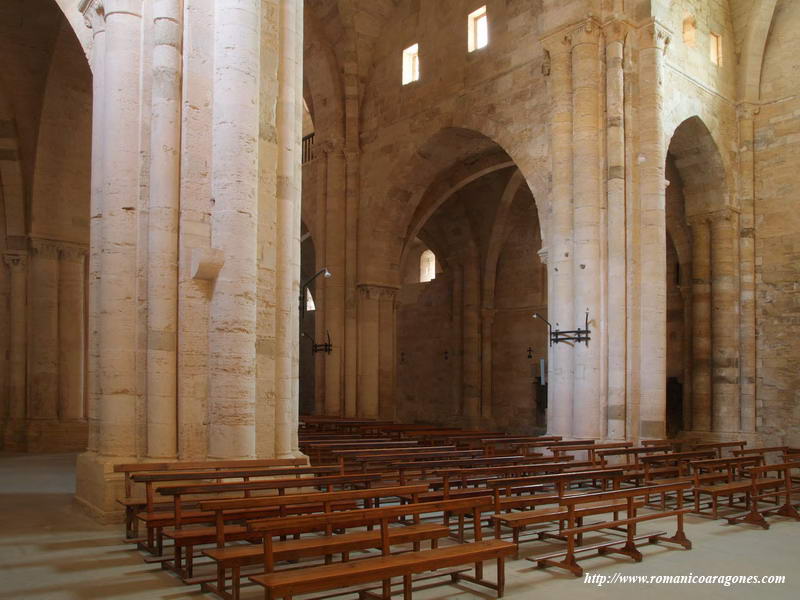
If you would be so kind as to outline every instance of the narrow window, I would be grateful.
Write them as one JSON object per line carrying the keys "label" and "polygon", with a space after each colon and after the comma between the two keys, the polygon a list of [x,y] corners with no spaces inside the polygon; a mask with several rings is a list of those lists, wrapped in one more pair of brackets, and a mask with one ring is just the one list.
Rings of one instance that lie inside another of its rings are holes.
{"label": "narrow window", "polygon": [[402,84],[406,85],[412,82],[419,80],[420,73],[419,62],[419,44],[414,44],[403,51],[403,61]]}
{"label": "narrow window", "polygon": [[488,45],[488,22],[486,6],[483,6],[468,15],[468,51],[472,52]]}
{"label": "narrow window", "polygon": [[312,295],[310,289],[306,288],[306,311],[315,311],[316,307],[315,308],[315,303]]}
{"label": "narrow window", "polygon": [[420,257],[420,282],[424,283],[432,281],[436,275],[436,261],[434,253],[430,250],[425,250]]}
{"label": "narrow window", "polygon": [[685,44],[689,47],[695,47],[696,43],[696,19],[692,16],[687,16],[683,22],[683,40]]}
{"label": "narrow window", "polygon": [[710,59],[713,64],[720,66],[722,65],[722,40],[721,35],[711,32],[709,38],[710,36]]}

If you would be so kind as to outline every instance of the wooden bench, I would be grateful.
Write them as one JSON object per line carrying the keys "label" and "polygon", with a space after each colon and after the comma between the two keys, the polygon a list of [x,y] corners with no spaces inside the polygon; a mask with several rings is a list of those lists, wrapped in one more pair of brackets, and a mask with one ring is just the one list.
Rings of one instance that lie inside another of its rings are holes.
{"label": "wooden bench", "polygon": [[[380,533],[372,530],[372,525],[380,522],[380,512],[369,510],[382,498],[410,496],[414,502],[417,496],[426,489],[424,485],[416,485],[319,495],[314,495],[314,501],[330,505],[333,501],[350,500],[364,500],[366,510],[352,510],[335,512],[326,509],[322,514],[297,517],[253,521],[254,525],[261,529],[272,523],[284,532],[281,536],[292,535],[294,539],[273,542],[273,561],[296,560],[312,556],[324,556],[326,564],[330,563],[334,554],[342,554],[343,560],[347,560],[351,552],[380,547]],[[264,550],[261,544],[226,546],[224,537],[218,535],[216,548],[202,552],[217,564],[216,576],[188,579],[187,583],[213,584],[209,589],[220,595],[225,595],[225,581],[230,568],[233,585],[232,597],[237,597],[242,567],[264,562]],[[423,523],[417,518],[414,524],[392,531],[393,543],[411,543],[417,551],[421,541],[430,540],[434,548],[438,539],[449,535],[449,527]],[[251,501],[211,501],[203,504],[204,508],[220,512],[251,505]],[[333,536],[334,530],[366,526],[368,530]],[[326,537],[300,538],[300,533],[323,531]],[[256,538],[262,542],[262,534],[258,533]]]}
{"label": "wooden bench", "polygon": [[568,456],[567,452],[579,452],[583,451],[587,452],[587,460],[596,465],[599,463],[597,456],[597,452],[601,450],[607,449],[628,448],[633,446],[632,442],[621,441],[623,442],[613,442],[566,446],[547,446],[548,450],[552,453],[554,457],[564,458]]}
{"label": "wooden bench", "polygon": [[[637,549],[637,542],[646,539],[648,543],[668,542],[677,544],[689,550],[692,546],[684,531],[684,515],[692,509],[683,506],[684,493],[692,487],[691,481],[591,493],[561,498],[560,503],[567,508],[567,527],[559,532],[566,538],[567,546],[565,551],[525,559],[536,563],[538,567],[555,567],[567,570],[576,576],[583,576],[583,570],[577,563],[576,554],[588,551],[596,551],[601,555],[617,553],[627,556],[640,563],[642,555]],[[582,508],[597,503],[615,503],[623,500],[625,507],[625,517],[589,524],[581,524],[579,520]],[[673,509],[656,511],[641,515],[637,513],[639,504],[636,500],[663,493],[674,493],[678,499],[677,507]],[[665,532],[659,532],[637,535],[637,525],[641,522],[671,517],[675,516],[677,520],[677,531],[672,537],[666,537]],[[579,540],[584,534],[594,531],[625,528],[626,538],[619,539],[581,546]]]}
{"label": "wooden bench", "polygon": [[[750,480],[749,509],[746,513],[725,517],[729,523],[747,523],[759,525],[764,529],[769,529],[769,524],[764,517],[772,513],[800,520],[800,515],[794,506],[795,502],[793,496],[795,489],[791,474],[792,469],[800,469],[800,462],[785,462],[782,463],[749,468]],[[759,501],[766,497],[776,497],[775,506],[764,509],[759,507]],[[765,477],[769,472],[776,472],[778,477]],[[778,500],[778,494],[783,495],[783,505]]]}
{"label": "wooden bench", "polygon": [[138,524],[134,514],[144,506],[145,501],[134,497],[133,491],[134,487],[133,476],[138,473],[200,471],[216,471],[237,468],[268,467],[286,467],[306,465],[308,460],[304,458],[281,458],[279,459],[255,459],[211,461],[180,461],[128,463],[114,465],[113,472],[118,473],[123,473],[124,481],[124,498],[117,499],[117,503],[121,504],[125,509],[125,535],[127,539],[137,538],[138,534]]}
{"label": "wooden bench", "polygon": [[740,451],[744,450],[747,443],[747,441],[740,440],[741,441],[713,442],[697,442],[692,445],[692,450],[714,450],[717,454],[717,458],[723,458],[724,449],[731,449],[731,453],[736,449]]}
{"label": "wooden bench", "polygon": [[[584,471],[543,475],[529,477],[500,479],[489,482],[489,487],[493,489],[496,513],[492,518],[496,537],[500,537],[502,526],[511,529],[513,542],[519,547],[520,534],[529,525],[559,522],[560,528],[567,519],[568,511],[565,507],[558,506],[503,513],[512,509],[538,507],[542,505],[557,504],[570,493],[569,488],[572,484],[586,482],[596,485],[598,481],[604,490],[610,486],[615,489],[619,489],[624,472],[617,468]],[[601,502],[581,507],[577,518],[591,515],[617,511],[625,508],[624,502]],[[553,491],[539,495],[512,497],[513,492],[528,488],[528,486],[553,486]],[[554,536],[549,532],[537,532],[538,540]],[[553,537],[561,537],[560,533]]]}
{"label": "wooden bench", "polygon": [[[264,540],[265,574],[249,577],[250,581],[265,587],[265,599],[290,598],[295,595],[339,589],[345,587],[382,581],[382,598],[390,600],[391,577],[403,577],[403,599],[411,600],[413,575],[473,563],[476,575],[470,577],[461,573],[448,573],[454,581],[467,581],[497,590],[498,598],[503,596],[505,579],[504,560],[514,552],[514,544],[497,539],[483,540],[480,526],[475,527],[475,542],[396,554],[391,553],[392,540],[389,525],[393,519],[435,509],[440,511],[465,510],[471,511],[476,523],[480,523],[482,510],[491,505],[491,497],[486,496],[463,500],[452,500],[424,505],[409,505],[380,509],[381,556],[362,560],[274,572],[272,537],[286,531],[277,524],[271,524],[262,529]],[[483,561],[497,560],[497,583],[483,579]]]}
{"label": "wooden bench", "polygon": [[[748,476],[745,480],[745,469],[763,464],[763,456],[757,455],[728,458],[719,458],[693,461],[689,464],[693,472],[694,484],[693,488],[695,513],[702,516],[711,516],[714,520],[719,517],[718,502],[719,496],[727,496],[729,505],[733,508],[736,494],[740,494],[746,499],[750,491],[750,480]],[[701,511],[702,496],[710,496],[710,502],[711,514]]]}
{"label": "wooden bench", "polygon": [[170,508],[145,512],[137,514],[137,518],[146,524],[147,532],[147,545],[141,548],[159,557],[163,557],[163,531],[165,527],[173,526],[179,529],[186,524],[195,524],[210,523],[214,515],[200,510],[185,510],[184,501],[185,496],[240,493],[249,498],[253,491],[277,490],[279,496],[284,495],[286,489],[313,487],[322,487],[329,491],[336,485],[365,485],[369,487],[373,482],[380,480],[380,474],[358,474],[344,476],[340,475],[303,478],[272,479],[253,481],[231,482],[209,482],[171,486],[160,488],[158,493],[172,498]]}

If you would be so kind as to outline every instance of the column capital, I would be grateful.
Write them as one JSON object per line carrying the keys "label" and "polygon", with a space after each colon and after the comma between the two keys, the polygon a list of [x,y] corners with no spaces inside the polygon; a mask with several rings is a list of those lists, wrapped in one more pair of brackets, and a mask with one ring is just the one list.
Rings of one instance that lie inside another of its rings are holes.
{"label": "column capital", "polygon": [[582,44],[594,44],[598,42],[603,33],[603,29],[599,21],[592,16],[588,16],[586,19],[575,26],[568,34],[571,42],[572,47]]}
{"label": "column capital", "polygon": [[660,50],[665,54],[672,37],[672,31],[655,19],[651,20],[638,28],[638,41],[639,49],[655,48]]}
{"label": "column capital", "polygon": [[31,251],[31,255],[47,259],[58,259],[63,243],[52,240],[40,238],[31,238],[30,243]]}
{"label": "column capital", "polygon": [[743,101],[736,104],[736,112],[738,120],[749,120],[753,119],[755,115],[759,114],[760,110],[760,105],[751,102]]}
{"label": "column capital", "polygon": [[541,249],[537,251],[537,255],[539,256],[540,261],[543,265],[547,265],[548,261],[549,253],[549,249],[546,247],[542,247]]}
{"label": "column capital", "polygon": [[26,267],[28,258],[27,254],[17,251],[7,251],[3,253],[3,262],[12,270],[22,270]]}
{"label": "column capital", "polygon": [[623,43],[628,34],[634,27],[630,22],[619,19],[614,19],[603,24],[603,30],[606,44],[618,43]]}
{"label": "column capital", "polygon": [[712,225],[716,223],[728,222],[731,221],[739,215],[739,211],[731,207],[726,207],[719,210],[709,213],[708,216],[709,221]]}
{"label": "column capital", "polygon": [[85,24],[88,28],[93,30],[93,34],[97,35],[105,30],[105,8],[103,0],[81,0],[78,9],[83,15]]}
{"label": "column capital", "polygon": [[359,284],[357,288],[361,296],[367,299],[378,299],[387,298],[394,299],[399,288],[395,286],[391,286],[380,284]]}
{"label": "column capital", "polygon": [[569,53],[572,47],[572,38],[570,32],[564,29],[559,29],[559,30],[543,36],[540,40],[543,47],[549,54],[553,55]]}
{"label": "column capital", "polygon": [[64,243],[59,248],[59,259],[66,262],[71,262],[82,263],[88,254],[88,247],[76,244]]}

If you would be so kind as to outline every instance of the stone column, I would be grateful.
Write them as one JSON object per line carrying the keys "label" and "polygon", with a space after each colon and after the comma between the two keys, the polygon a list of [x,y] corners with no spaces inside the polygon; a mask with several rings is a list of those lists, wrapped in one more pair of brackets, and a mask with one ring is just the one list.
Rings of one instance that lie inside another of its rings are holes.
{"label": "stone column", "polygon": [[665,170],[666,150],[663,132],[663,56],[669,40],[665,30],[654,21],[640,29],[639,44],[639,110],[638,114],[639,144],[638,166],[639,219],[640,239],[639,250],[640,288],[638,314],[640,330],[639,362],[637,366],[640,384],[638,415],[634,431],[628,434],[634,439],[664,437],[666,429],[666,264],[664,257],[666,242],[665,197]]}
{"label": "stone column", "polygon": [[104,13],[101,2],[97,1],[86,7],[84,15],[86,23],[92,30],[91,66],[92,70],[92,149],[90,213],[90,245],[89,249],[88,316],[87,320],[88,343],[86,379],[87,393],[87,417],[89,421],[88,442],[88,451],[95,454],[99,449],[99,439],[100,417],[99,351],[100,263],[102,245],[102,220],[104,183],[103,170],[104,155],[103,150],[103,139],[104,107],[106,34]]}
{"label": "stone column", "polygon": [[85,319],[86,308],[85,299],[85,260],[87,249],[79,246],[63,245],[60,250],[59,259],[58,291],[59,403],[59,415],[62,420],[82,420],[86,418],[84,389],[85,343],[86,338]]}
{"label": "stone column", "polygon": [[100,272],[98,335],[100,402],[99,452],[104,456],[131,457],[136,455],[137,351],[137,257],[138,201],[140,165],[139,156],[141,5],[141,0],[105,0],[106,36],[106,50],[104,74],[103,143],[103,206]]}
{"label": "stone column", "polygon": [[[548,229],[549,265],[549,282],[548,305],[549,320],[554,326],[569,329],[574,318],[572,266],[573,234],[572,223],[572,165],[572,110],[571,37],[557,36],[544,42],[550,57],[549,85],[551,104],[551,141],[550,150],[552,165],[552,210],[551,223]],[[565,344],[554,344],[550,347],[548,386],[548,434],[572,436],[573,402],[573,349]]]}
{"label": "stone column", "polygon": [[739,432],[741,428],[739,389],[739,292],[738,269],[739,265],[738,244],[738,213],[726,210],[714,215],[711,220],[711,305],[712,350],[713,404],[712,426],[715,432]]}
{"label": "stone column", "polygon": [[603,348],[601,332],[603,309],[601,279],[603,268],[602,244],[605,233],[601,215],[603,206],[600,167],[599,125],[601,120],[600,103],[600,48],[601,36],[598,24],[590,19],[572,34],[573,152],[573,287],[574,298],[573,315],[565,329],[574,329],[583,325],[588,308],[592,341],[588,344],[575,344],[571,349],[574,355],[572,435],[582,438],[602,438],[605,432],[604,397],[601,376],[601,353]]}
{"label": "stone column", "polygon": [[480,298],[481,291],[480,280],[480,259],[476,248],[471,248],[466,254],[463,261],[463,296],[461,357],[462,365],[462,413],[467,420],[466,425],[475,426],[480,415],[481,383],[481,343]]}
{"label": "stone column", "polygon": [[486,419],[492,418],[493,405],[492,384],[493,370],[492,365],[493,329],[495,314],[496,311],[492,308],[484,308],[481,312],[481,323],[482,327],[481,338],[481,359],[482,363],[481,368],[481,416]]}
{"label": "stone column", "polygon": [[740,266],[740,360],[741,430],[745,432],[755,432],[757,425],[756,390],[756,328],[755,283],[755,222],[754,199],[755,194],[754,137],[754,124],[759,108],[749,103],[742,103],[737,108],[739,123],[739,180],[740,185],[739,198],[741,209],[739,228]]}
{"label": "stone column", "polygon": [[690,221],[692,232],[692,291],[691,295],[692,309],[692,325],[691,329],[692,351],[692,431],[711,431],[711,394],[712,390],[711,373],[711,299],[710,236],[709,224],[706,217],[697,217]]}
{"label": "stone column", "polygon": [[394,399],[396,362],[395,358],[396,350],[396,302],[397,288],[383,287],[380,292],[379,303],[379,415],[382,420],[393,420],[395,416],[395,404]]}
{"label": "stone column", "polygon": [[153,85],[150,130],[150,179],[148,248],[147,406],[147,455],[154,458],[175,458],[178,453],[177,392],[178,264],[178,220],[180,196],[182,30],[182,0],[155,0],[153,7],[154,44],[152,69]]}
{"label": "stone column", "polygon": [[344,151],[337,146],[333,146],[326,154],[327,164],[327,184],[325,192],[325,263],[333,276],[321,283],[325,288],[324,306],[326,327],[335,341],[333,351],[325,357],[325,415],[341,415],[343,407],[347,416],[355,416],[356,407],[350,405],[344,406],[343,391],[344,387],[343,376],[345,341],[345,308],[346,260],[345,256],[346,230],[346,168]]}
{"label": "stone column", "polygon": [[371,285],[359,285],[359,335],[358,344],[359,352],[358,385],[358,415],[363,417],[374,418],[379,417],[379,403],[380,385],[379,380],[380,358],[380,287]]}
{"label": "stone column", "polygon": [[299,312],[298,308],[300,265],[301,150],[302,88],[303,2],[280,2],[280,37],[278,79],[279,88],[276,114],[279,149],[277,159],[278,193],[277,221],[276,334],[276,435],[275,448],[276,456],[285,457],[298,454],[297,433],[299,402]]}
{"label": "stone column", "polygon": [[33,239],[31,243],[31,257],[29,277],[29,298],[28,395],[28,419],[56,421],[58,417],[59,347],[58,303],[59,245],[49,240]]}
{"label": "stone column", "polygon": [[607,314],[606,321],[608,398],[607,403],[607,439],[626,439],[626,287],[627,265],[626,242],[625,149],[623,37],[627,29],[618,22],[614,22],[607,33],[606,54],[606,96],[607,210]]}
{"label": "stone column", "polygon": [[9,370],[8,381],[8,422],[3,443],[5,449],[23,449],[23,442],[21,436],[26,416],[26,381],[27,315],[26,305],[27,287],[27,256],[19,252],[8,251],[2,256],[10,272],[9,299],[9,345],[8,366]]}
{"label": "stone column", "polygon": [[[214,285],[209,312],[209,457],[222,459],[251,458],[255,455],[255,387],[257,204],[258,167],[260,14],[261,4],[258,0],[219,0],[215,5],[214,42],[214,98],[212,131],[212,246],[224,253],[224,263]],[[288,315],[278,313],[277,319],[279,326],[288,327]]]}

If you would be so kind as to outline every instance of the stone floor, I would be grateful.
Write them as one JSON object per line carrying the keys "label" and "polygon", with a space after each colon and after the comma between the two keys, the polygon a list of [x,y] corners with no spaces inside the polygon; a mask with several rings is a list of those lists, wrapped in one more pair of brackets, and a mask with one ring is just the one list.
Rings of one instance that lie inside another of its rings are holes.
{"label": "stone floor", "polygon": [[[157,599],[206,598],[204,594],[189,589],[168,573],[143,564],[139,553],[120,542],[120,526],[100,526],[84,515],[74,505],[71,498],[74,488],[74,455],[22,455],[0,454],[0,599]],[[717,584],[608,584],[600,587],[555,570],[537,570],[529,561],[519,560],[508,562],[506,597],[512,600],[568,595],[570,599],[639,598],[646,593],[649,600],[684,598],[730,598],[732,593],[761,600],[800,598],[800,523],[774,517],[769,532],[745,526],[730,526],[691,515],[686,530],[695,547],[691,552],[659,546],[643,546],[644,562],[636,564],[622,557],[593,557],[580,561],[586,572],[612,576],[616,571],[626,575],[786,575],[786,584],[760,585],[739,584],[727,587]],[[443,585],[415,592],[415,600],[438,600],[462,598],[493,598],[494,594],[466,585]],[[523,546],[525,555],[546,553],[547,548],[532,543]],[[257,590],[249,587],[242,600],[263,597]],[[645,531],[656,529],[658,524],[651,522],[641,529]],[[493,569],[487,568],[487,576],[493,580]]]}

